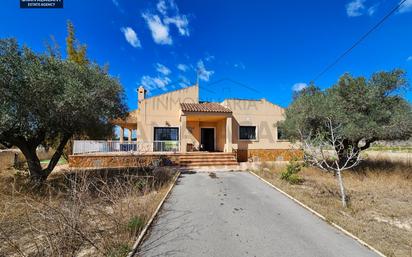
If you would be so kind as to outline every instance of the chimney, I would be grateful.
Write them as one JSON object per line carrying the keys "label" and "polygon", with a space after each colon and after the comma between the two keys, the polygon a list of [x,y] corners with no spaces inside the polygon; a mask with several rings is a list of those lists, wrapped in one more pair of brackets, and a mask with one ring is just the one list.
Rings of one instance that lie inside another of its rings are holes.
{"label": "chimney", "polygon": [[142,86],[141,85],[138,89],[138,102],[139,104],[145,99],[146,91],[144,87]]}

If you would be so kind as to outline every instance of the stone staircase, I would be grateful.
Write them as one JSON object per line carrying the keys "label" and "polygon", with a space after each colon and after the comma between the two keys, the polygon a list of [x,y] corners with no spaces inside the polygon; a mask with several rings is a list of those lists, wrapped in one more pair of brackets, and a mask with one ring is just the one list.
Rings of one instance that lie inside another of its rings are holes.
{"label": "stone staircase", "polygon": [[212,152],[198,152],[194,153],[192,152],[179,156],[179,165],[185,167],[208,166],[223,166],[238,165],[235,153]]}

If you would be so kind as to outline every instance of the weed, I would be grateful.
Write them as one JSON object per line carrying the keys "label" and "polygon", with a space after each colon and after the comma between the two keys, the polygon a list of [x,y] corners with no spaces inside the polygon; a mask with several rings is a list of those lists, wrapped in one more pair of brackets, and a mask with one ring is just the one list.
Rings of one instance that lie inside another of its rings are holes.
{"label": "weed", "polygon": [[108,253],[108,257],[123,257],[127,256],[131,249],[127,244],[119,244],[117,245],[111,249],[110,249]]}
{"label": "weed", "polygon": [[153,170],[131,169],[104,169],[100,170],[79,170],[52,174],[41,188],[34,190],[27,186],[27,175],[10,171],[0,172],[0,238],[0,256],[60,256],[64,257],[81,255],[92,256],[126,256],[145,222],[152,214],[164,195],[168,184],[167,177],[172,178],[173,173],[169,170],[158,171],[155,175]]}
{"label": "weed", "polygon": [[167,183],[171,180],[174,174],[173,170],[169,167],[165,166],[155,167],[152,173],[154,177],[155,183],[158,186],[162,186]]}
{"label": "weed", "polygon": [[281,174],[281,179],[286,181],[290,183],[291,184],[299,184],[303,182],[303,179],[297,174],[302,170],[303,164],[298,162],[297,158],[292,158],[292,159],[286,167],[286,171],[285,169]]}
{"label": "weed", "polygon": [[275,165],[268,171],[259,170],[255,171],[260,176],[326,217],[328,222],[337,224],[368,243],[388,256],[410,257],[412,247],[411,234],[412,236],[411,221],[412,206],[410,198],[412,186],[412,156],[402,155],[395,159],[392,155],[386,154],[370,156],[355,169],[346,171],[343,175],[347,191],[350,198],[351,206],[346,209],[342,209],[336,184],[336,178],[330,173],[326,173],[316,168],[304,166],[298,174],[306,183],[294,185],[285,182],[281,177],[281,173],[285,172],[286,165],[280,163]]}
{"label": "weed", "polygon": [[137,234],[137,230],[138,231],[144,226],[144,222],[143,219],[138,216],[134,216],[128,221],[127,225],[127,229],[133,234]]}
{"label": "weed", "polygon": [[140,191],[144,191],[144,190],[148,185],[148,181],[145,179],[142,179],[138,180],[135,184],[136,188]]}

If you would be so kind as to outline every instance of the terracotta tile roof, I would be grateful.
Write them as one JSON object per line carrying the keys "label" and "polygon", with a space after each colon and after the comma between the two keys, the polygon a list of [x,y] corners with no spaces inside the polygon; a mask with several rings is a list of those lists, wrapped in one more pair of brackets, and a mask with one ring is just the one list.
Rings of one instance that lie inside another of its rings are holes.
{"label": "terracotta tile roof", "polygon": [[225,113],[231,113],[233,112],[229,109],[217,103],[180,103],[182,111],[187,112],[206,112]]}
{"label": "terracotta tile roof", "polygon": [[132,110],[134,111],[129,112],[126,117],[122,119],[120,118],[115,119],[111,121],[112,123],[116,125],[127,124],[135,124],[137,123],[137,119],[138,113],[137,115],[137,110]]}

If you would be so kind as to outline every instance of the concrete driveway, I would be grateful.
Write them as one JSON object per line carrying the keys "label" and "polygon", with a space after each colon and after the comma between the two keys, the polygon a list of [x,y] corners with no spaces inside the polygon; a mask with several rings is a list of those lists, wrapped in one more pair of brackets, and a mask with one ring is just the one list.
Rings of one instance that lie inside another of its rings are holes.
{"label": "concrete driveway", "polygon": [[153,225],[151,230],[139,250],[138,256],[205,256],[209,257],[250,256],[304,256],[329,257],[377,256],[376,254],[349,237],[338,231],[260,180],[247,172],[218,172],[216,178],[211,178],[208,173],[185,174],[181,176]]}

